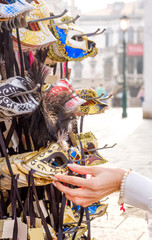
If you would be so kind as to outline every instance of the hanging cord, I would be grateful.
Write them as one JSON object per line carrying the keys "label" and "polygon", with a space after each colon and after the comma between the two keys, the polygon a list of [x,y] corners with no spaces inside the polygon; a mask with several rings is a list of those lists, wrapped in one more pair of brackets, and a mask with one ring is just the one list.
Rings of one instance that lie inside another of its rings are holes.
{"label": "hanging cord", "polygon": [[84,209],[85,208],[81,207],[80,212],[80,217],[77,227],[77,231],[75,231],[74,236],[73,234],[72,240],[74,240],[80,225],[81,225],[83,218],[84,213]]}
{"label": "hanging cord", "polygon": [[12,31],[9,31],[5,29],[3,30],[4,32],[4,56],[5,66],[6,70],[7,78],[13,77],[14,75],[14,63],[15,65],[14,59],[13,42],[12,35]]}
{"label": "hanging cord", "polygon": [[60,79],[64,78],[63,77],[63,65],[61,61],[60,63]]}
{"label": "hanging cord", "polygon": [[26,215],[30,217],[30,227],[35,228],[35,215],[33,203],[33,197],[32,192],[30,179],[29,175],[25,176],[27,177],[28,185],[28,189],[26,198],[24,202],[24,207],[26,214]]}
{"label": "hanging cord", "polygon": [[[84,211],[86,215],[87,224],[88,232],[87,240],[90,240],[91,238],[90,222],[89,215],[88,208],[85,208],[81,207],[80,216],[81,222],[79,221],[80,223],[77,225],[80,226],[79,224],[81,224],[83,219]],[[80,137],[80,136],[79,134],[78,137],[81,151],[81,155],[84,160],[84,152],[82,144]],[[80,122],[80,134],[83,132],[84,117],[82,116],[81,115]],[[84,162],[83,160],[82,165],[85,165],[85,161]],[[87,175],[82,175],[83,178],[87,177],[85,176]]]}
{"label": "hanging cord", "polygon": [[66,202],[66,198],[64,193],[62,196],[62,200],[61,205],[59,217],[59,224],[58,235],[58,239],[56,240],[63,240],[64,238],[63,227],[63,223],[64,211]]}
{"label": "hanging cord", "polygon": [[12,180],[11,191],[11,196],[12,212],[12,216],[14,220],[14,225],[13,234],[13,238],[11,239],[16,240],[17,240],[18,230],[17,214],[16,210],[17,211],[16,205],[17,203],[16,199],[17,201],[16,197],[16,193],[15,188],[17,188],[17,183],[18,175],[17,175],[14,182],[15,182],[15,186]]}
{"label": "hanging cord", "polygon": [[64,75],[65,73],[65,78],[69,79],[68,68],[68,59],[65,63],[65,70]]}
{"label": "hanging cord", "polygon": [[20,41],[19,32],[18,28],[16,28],[16,32],[18,45],[20,59],[21,69],[21,77],[23,77],[24,79],[25,75],[24,70],[23,57],[21,46]]}
{"label": "hanging cord", "polygon": [[87,224],[88,234],[87,239],[90,240],[91,238],[91,232],[90,219],[88,208],[89,207],[85,207],[84,209],[86,216]]}
{"label": "hanging cord", "polygon": [[47,224],[46,220],[39,204],[39,201],[35,185],[34,184],[33,174],[34,172],[32,169],[29,173],[30,180],[32,187],[36,202],[37,208],[39,212],[43,226],[45,230],[47,237],[48,240],[53,240]]}
{"label": "hanging cord", "polygon": [[8,156],[5,145],[3,137],[1,130],[0,128],[0,145],[2,149],[2,151],[6,160],[6,161],[8,168],[9,171],[11,176],[13,185],[15,189],[17,196],[19,202],[23,211],[23,213],[24,221],[27,222],[26,217],[26,216],[22,202],[21,198],[20,197],[19,191],[16,185],[16,181],[14,176],[13,173],[10,162]]}
{"label": "hanging cord", "polygon": [[19,67],[15,56],[15,52],[14,54],[14,58],[15,68],[16,75],[15,73],[16,76],[20,76],[20,74]]}
{"label": "hanging cord", "polygon": [[46,191],[49,202],[50,213],[53,215],[54,226],[53,226],[56,233],[58,229],[58,215],[57,206],[57,202],[55,196],[54,186],[51,184],[46,186]]}
{"label": "hanging cord", "polygon": [[56,73],[57,68],[57,64],[56,63],[53,67],[53,75],[57,74]]}
{"label": "hanging cord", "polygon": [[8,148],[8,146],[12,137],[14,131],[16,126],[16,120],[17,119],[13,118],[10,129],[9,129],[5,142],[6,148]]}
{"label": "hanging cord", "polygon": [[[2,218],[7,216],[7,209],[5,203],[3,194],[1,190],[0,191],[0,219],[4,219]],[[3,178],[2,174],[0,177],[0,181],[2,177]]]}

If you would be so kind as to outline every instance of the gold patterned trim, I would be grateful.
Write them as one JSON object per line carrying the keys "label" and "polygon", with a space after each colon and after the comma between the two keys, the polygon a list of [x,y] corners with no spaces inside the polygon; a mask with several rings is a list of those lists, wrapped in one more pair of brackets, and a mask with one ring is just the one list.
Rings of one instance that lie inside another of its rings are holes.
{"label": "gold patterned trim", "polygon": [[[65,52],[65,44],[62,44],[60,40],[59,34],[58,34],[55,26],[51,26],[50,29],[52,33],[53,33],[57,40],[55,44],[57,44],[58,49],[62,55],[65,59],[63,59],[56,55],[53,50],[53,48],[51,45],[49,48],[48,56],[52,59],[59,62],[65,62],[66,60],[71,61],[80,61],[88,57],[93,57],[97,55],[98,51],[99,50],[95,47],[94,46],[93,51],[82,57],[75,59],[77,58],[68,57],[66,53]],[[53,24],[53,20],[51,20],[50,23],[50,25]],[[97,44],[94,41],[95,45]]]}

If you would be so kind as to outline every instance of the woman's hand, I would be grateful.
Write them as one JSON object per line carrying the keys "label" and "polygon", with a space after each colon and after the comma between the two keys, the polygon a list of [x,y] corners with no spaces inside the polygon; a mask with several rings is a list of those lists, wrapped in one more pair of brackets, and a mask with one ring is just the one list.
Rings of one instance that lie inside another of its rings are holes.
{"label": "woman's hand", "polygon": [[[56,177],[57,181],[53,182],[53,183],[60,191],[65,193],[67,199],[68,199],[78,205],[85,207],[95,202],[100,200],[105,197],[114,192],[120,190],[120,186],[122,178],[126,170],[119,168],[111,168],[99,166],[81,166],[74,164],[68,164],[68,167],[74,172],[81,174],[87,174],[91,175],[91,178],[83,178],[74,176],[62,175],[56,175]],[[61,182],[66,183],[80,187],[74,189],[67,187],[60,183]]]}

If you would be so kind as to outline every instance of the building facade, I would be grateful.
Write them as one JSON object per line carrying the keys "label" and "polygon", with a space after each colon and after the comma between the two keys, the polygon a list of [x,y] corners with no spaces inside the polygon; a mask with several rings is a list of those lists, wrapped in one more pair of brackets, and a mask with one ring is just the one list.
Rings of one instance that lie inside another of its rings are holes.
{"label": "building facade", "polygon": [[71,77],[75,88],[84,87],[91,87],[95,88],[101,84],[103,84],[106,90],[113,93],[115,98],[115,105],[121,105],[122,92],[123,72],[123,47],[122,43],[123,39],[122,31],[120,29],[120,17],[124,15],[130,19],[130,23],[129,28],[125,35],[126,39],[126,78],[127,86],[128,106],[136,106],[140,103],[137,97],[139,90],[143,84],[143,59],[144,51],[143,44],[144,38],[143,34],[144,30],[144,24],[143,13],[144,15],[143,0],[139,0],[126,4],[122,2],[117,2],[113,4],[109,4],[106,9],[101,10],[83,15],[81,15],[77,23],[86,32],[93,32],[98,28],[102,29],[106,28],[106,31],[101,35],[96,36],[91,38],[96,42],[98,50],[98,54],[93,58],[88,58],[80,62],[75,62],[71,63],[72,73]]}
{"label": "building facade", "polygon": [[145,11],[144,18],[145,27],[144,30],[144,47],[145,51],[144,58],[144,77],[145,95],[145,99],[143,105],[143,117],[146,118],[152,119],[152,89],[151,91],[152,85],[152,69],[151,65],[152,59],[152,16],[151,12],[152,6],[152,1],[150,0],[144,0],[144,13]]}

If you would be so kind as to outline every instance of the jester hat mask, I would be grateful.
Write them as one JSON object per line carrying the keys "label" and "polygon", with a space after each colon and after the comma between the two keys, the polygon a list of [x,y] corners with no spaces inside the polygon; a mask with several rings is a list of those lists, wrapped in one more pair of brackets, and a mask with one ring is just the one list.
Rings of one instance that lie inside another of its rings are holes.
{"label": "jester hat mask", "polygon": [[[72,23],[65,24],[61,25],[57,25],[57,24],[54,20],[50,20],[50,29],[58,41],[51,46],[49,48],[48,56],[52,59],[59,62],[72,61],[80,61],[85,58],[91,56],[89,57],[94,57],[97,53],[96,43],[89,39],[85,36],[79,38],[75,38],[76,35],[79,35],[84,33],[82,29],[79,28],[76,24]],[[61,21],[63,21],[63,23],[67,20],[68,16],[61,18]]]}

